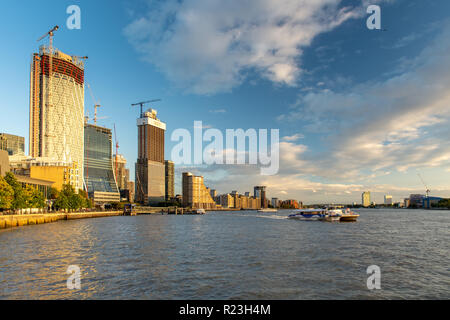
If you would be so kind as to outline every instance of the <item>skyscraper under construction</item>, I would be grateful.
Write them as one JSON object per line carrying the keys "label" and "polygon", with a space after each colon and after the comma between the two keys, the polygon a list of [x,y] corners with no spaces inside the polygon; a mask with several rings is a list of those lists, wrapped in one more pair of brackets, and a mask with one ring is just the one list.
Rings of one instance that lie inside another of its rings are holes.
{"label": "skyscraper under construction", "polygon": [[81,189],[83,185],[84,125],[84,63],[82,58],[68,55],[50,46],[40,46],[39,52],[32,55],[30,82],[30,95],[29,152],[32,157],[45,157],[60,161],[73,163],[78,170],[76,189]]}
{"label": "skyscraper under construction", "polygon": [[145,204],[155,204],[165,201],[165,173],[164,148],[166,124],[160,121],[157,117],[157,111],[153,109],[149,109],[137,119],[138,133],[138,157],[135,169],[135,173],[136,193],[135,192],[136,201]]}

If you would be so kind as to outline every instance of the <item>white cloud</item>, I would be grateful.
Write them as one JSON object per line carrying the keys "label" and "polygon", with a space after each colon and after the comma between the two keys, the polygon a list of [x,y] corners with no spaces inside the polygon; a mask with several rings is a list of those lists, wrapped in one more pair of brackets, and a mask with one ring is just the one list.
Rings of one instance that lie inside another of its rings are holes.
{"label": "white cloud", "polygon": [[417,57],[408,63],[409,68],[385,81],[364,83],[350,87],[345,92],[325,91],[314,91],[300,95],[296,110],[279,118],[297,123],[308,123],[301,129],[320,135],[324,144],[323,153],[315,154],[303,159],[308,165],[304,168],[304,172],[327,178],[346,178],[350,179],[361,178],[374,172],[389,170],[405,171],[417,167],[447,167],[450,162],[450,26],[444,26],[442,33]]}
{"label": "white cloud", "polygon": [[215,110],[211,110],[208,112],[213,113],[224,113],[228,112],[224,109],[213,109]]}
{"label": "white cloud", "polygon": [[289,142],[296,141],[300,139],[303,139],[304,137],[304,135],[299,133],[289,136],[285,136],[281,138],[283,139],[281,140]]}
{"label": "white cloud", "polygon": [[188,0],[182,1],[168,0],[159,2],[149,2],[148,12],[136,18],[124,29],[124,33],[133,46],[142,54],[144,59],[154,64],[171,80],[179,86],[189,91],[201,94],[208,94],[230,90],[241,83],[249,70],[254,70],[263,77],[275,83],[293,86],[302,72],[299,62],[304,47],[309,46],[312,40],[319,34],[333,29],[349,19],[362,15],[362,7],[350,8],[341,6],[341,0],[255,0],[251,1],[233,0]]}
{"label": "white cloud", "polygon": [[[320,147],[297,143],[295,135],[286,137],[280,142],[280,170],[277,176],[262,177],[255,166],[235,166],[221,167],[227,174],[210,182],[222,192],[227,192],[230,185],[240,186],[244,191],[251,190],[253,185],[266,184],[270,195],[284,198],[305,199],[309,202],[322,202],[359,201],[362,191],[369,189],[379,202],[384,194],[392,194],[398,202],[411,193],[424,193],[423,189],[416,177],[415,169],[427,168],[435,173],[434,178],[431,183],[434,194],[444,196],[450,194],[450,186],[442,177],[448,176],[450,159],[450,26],[443,27],[442,32],[425,50],[409,63],[410,67],[384,81],[373,81],[352,86],[342,92],[328,90],[303,92],[298,102],[284,119],[292,121],[298,129],[320,136]],[[397,180],[403,172],[414,177],[401,183]],[[204,171],[208,175],[219,168],[213,166]],[[302,123],[307,123],[302,129]]]}

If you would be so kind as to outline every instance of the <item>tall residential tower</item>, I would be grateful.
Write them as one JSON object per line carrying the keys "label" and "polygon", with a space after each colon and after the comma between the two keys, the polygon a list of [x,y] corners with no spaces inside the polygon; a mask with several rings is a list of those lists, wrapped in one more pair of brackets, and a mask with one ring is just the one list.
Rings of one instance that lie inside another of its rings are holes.
{"label": "tall residential tower", "polygon": [[157,117],[157,111],[153,109],[149,109],[137,119],[138,133],[138,157],[135,169],[135,174],[136,194],[135,192],[136,201],[145,204],[157,204],[165,201],[165,173],[164,148],[166,124],[160,121]]}
{"label": "tall residential tower", "polygon": [[369,191],[367,191],[362,193],[362,206],[365,207],[369,207],[371,204],[371,195]]}
{"label": "tall residential tower", "polygon": [[80,170],[76,187],[82,188],[83,177],[84,131],[84,63],[82,59],[65,54],[55,48],[51,50],[46,46],[41,46],[38,53],[33,54],[32,58],[30,80],[30,107],[29,138],[29,152],[32,157],[46,157],[54,160],[74,163]]}

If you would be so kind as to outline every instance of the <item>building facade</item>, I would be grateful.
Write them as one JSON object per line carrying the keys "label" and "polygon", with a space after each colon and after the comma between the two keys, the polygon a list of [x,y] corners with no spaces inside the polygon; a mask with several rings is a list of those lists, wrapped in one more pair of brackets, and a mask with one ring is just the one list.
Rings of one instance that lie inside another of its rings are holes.
{"label": "building facade", "polygon": [[215,197],[216,201],[217,204],[222,206],[222,208],[233,208],[235,207],[234,202],[234,197],[230,194],[223,194]]}
{"label": "building facade", "polygon": [[282,201],[281,207],[296,209],[300,208],[298,201],[293,199],[289,199],[289,200]]}
{"label": "building facade", "polygon": [[120,201],[120,196],[115,177],[113,165],[112,148],[112,137],[111,130],[106,128],[86,123],[84,129],[84,143],[85,147],[84,164],[84,171],[85,189],[91,199],[93,199],[95,204],[111,203]]}
{"label": "building facade", "polygon": [[166,124],[160,121],[157,117],[157,110],[149,109],[137,119],[138,135],[138,157],[135,168],[135,181],[136,187],[135,192],[136,202],[144,204],[157,204],[165,201],[166,192],[165,191],[165,173],[164,148]]}
{"label": "building facade", "polygon": [[254,189],[254,197],[256,198],[260,198],[261,200],[261,208],[267,208],[268,206],[268,202],[266,198],[266,186],[255,186]]}
{"label": "building facade", "polygon": [[272,198],[271,200],[271,204],[273,208],[278,208],[279,206],[279,199],[277,198]]}
{"label": "building facade", "polygon": [[189,172],[184,172],[182,175],[182,180],[183,200],[182,204],[186,207],[198,208],[209,209],[216,209],[216,204],[210,194],[209,190],[204,184],[204,178],[201,176],[196,176]]}
{"label": "building facade", "polygon": [[25,138],[20,136],[8,134],[6,133],[0,133],[0,150],[4,150],[8,152],[8,155],[12,156],[17,155],[25,155]]}
{"label": "building facade", "polygon": [[9,158],[7,151],[3,150],[0,150],[0,176],[4,176],[6,173],[10,171],[10,167]]}
{"label": "building facade", "polygon": [[82,60],[76,57],[65,54],[54,48],[52,53],[47,46],[41,46],[39,52],[34,54],[32,58],[30,80],[30,108],[29,131],[29,152],[32,157],[40,157],[51,158],[58,161],[73,162],[80,168],[79,185],[83,184],[84,131],[84,64]]}
{"label": "building facade", "polygon": [[113,156],[113,162],[116,179],[118,189],[120,190],[125,190],[128,188],[129,174],[129,169],[126,168],[126,164],[127,162],[124,156],[119,154]]}
{"label": "building facade", "polygon": [[391,195],[385,195],[384,198],[384,204],[389,206],[393,205],[393,199]]}
{"label": "building facade", "polygon": [[134,202],[135,200],[135,182],[133,181],[128,181],[128,201],[130,202]]}
{"label": "building facade", "polygon": [[168,201],[174,198],[175,194],[174,191],[174,162],[166,159],[165,164],[165,200]]}
{"label": "building facade", "polygon": [[414,207],[418,208],[423,207],[425,195],[419,194],[410,194],[409,201],[409,207]]}
{"label": "building facade", "polygon": [[35,158],[28,156],[10,156],[10,164],[11,170],[14,174],[29,177],[35,179],[47,180],[53,182],[52,187],[58,190],[62,189],[63,185],[68,184],[72,186],[76,192],[84,187],[79,183],[80,170],[76,163],[71,162],[58,161],[51,158],[45,158],[39,157]]}
{"label": "building facade", "polygon": [[371,197],[370,192],[366,191],[368,192],[363,192],[362,195],[362,202],[361,202],[363,207],[369,207],[371,204]]}

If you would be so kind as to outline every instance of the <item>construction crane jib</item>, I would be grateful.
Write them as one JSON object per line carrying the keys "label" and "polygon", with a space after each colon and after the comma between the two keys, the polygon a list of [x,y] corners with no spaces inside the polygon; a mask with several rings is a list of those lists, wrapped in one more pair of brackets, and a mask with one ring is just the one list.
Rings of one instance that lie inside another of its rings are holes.
{"label": "construction crane jib", "polygon": [[147,104],[155,102],[161,101],[161,99],[156,99],[152,100],[142,102],[139,102],[131,105],[134,106],[140,106],[140,116],[142,119],[143,115],[143,107],[146,103]]}

